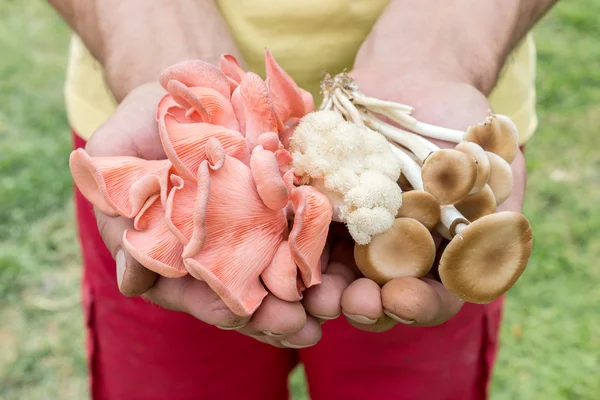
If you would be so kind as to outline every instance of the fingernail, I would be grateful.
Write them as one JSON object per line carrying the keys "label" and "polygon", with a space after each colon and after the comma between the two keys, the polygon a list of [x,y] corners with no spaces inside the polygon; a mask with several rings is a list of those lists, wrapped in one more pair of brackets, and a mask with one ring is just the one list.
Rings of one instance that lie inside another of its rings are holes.
{"label": "fingernail", "polygon": [[261,332],[268,336],[273,337],[280,337],[284,335],[282,334],[276,334],[266,330],[265,330]]}
{"label": "fingernail", "polygon": [[341,315],[339,314],[333,317],[329,316],[324,316],[312,314],[315,318],[323,320],[331,320],[336,319]]}
{"label": "fingernail", "polygon": [[295,349],[300,349],[310,347],[316,345],[316,343],[305,345],[298,345],[292,344],[285,340],[282,340],[280,343],[284,346],[288,348]]}
{"label": "fingernail", "polygon": [[237,326],[224,326],[216,325],[216,327],[222,330],[235,330],[240,329],[247,325],[247,323],[242,324]]}
{"label": "fingernail", "polygon": [[384,310],[384,313],[389,317],[398,322],[403,323],[401,324],[411,325],[415,323],[415,320],[409,320],[401,318],[390,312],[386,310]]}
{"label": "fingernail", "polygon": [[377,321],[377,319],[371,319],[366,317],[362,315],[348,314],[344,313],[345,316],[349,319],[353,321],[361,324],[368,325],[375,324]]}
{"label": "fingernail", "polygon": [[123,250],[119,250],[116,255],[116,274],[118,286],[120,288],[126,268],[126,259],[125,254]]}

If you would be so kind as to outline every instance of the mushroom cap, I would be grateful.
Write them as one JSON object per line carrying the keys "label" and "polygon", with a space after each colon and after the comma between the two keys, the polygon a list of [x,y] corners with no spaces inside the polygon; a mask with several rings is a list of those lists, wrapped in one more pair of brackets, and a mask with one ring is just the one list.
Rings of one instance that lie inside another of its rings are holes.
{"label": "mushroom cap", "polygon": [[484,150],[495,153],[507,161],[510,165],[516,157],[518,150],[519,135],[518,129],[513,121],[508,116],[497,114],[491,114],[484,123],[469,127],[463,137],[464,140],[474,142],[480,145]]}
{"label": "mushroom cap", "polygon": [[472,223],[466,227],[448,244],[441,257],[439,264],[439,272],[441,281],[446,288],[461,299],[471,303],[486,304],[496,299],[508,291],[522,274],[528,262],[532,249],[532,233],[529,221],[522,214],[514,212],[501,212],[486,216]]}
{"label": "mushroom cap", "polygon": [[485,150],[475,142],[462,141],[456,145],[455,150],[457,150],[470,155],[476,160],[477,166],[477,177],[470,194],[474,194],[482,190],[489,180],[490,172],[490,165],[488,157],[486,155]]}
{"label": "mushroom cap", "polygon": [[413,188],[411,184],[408,180],[404,174],[401,174],[398,179],[397,182],[400,187],[403,191],[406,191],[413,190]]}
{"label": "mushroom cap", "polygon": [[440,205],[445,205],[454,204],[467,197],[472,189],[477,177],[477,165],[475,159],[471,156],[465,153],[452,149],[442,149],[431,153],[424,161],[422,168],[422,174],[424,190],[430,193],[436,198]]}
{"label": "mushroom cap", "polygon": [[513,184],[513,177],[511,167],[503,158],[492,152],[485,152],[490,162],[490,176],[488,183],[495,196],[497,205],[502,204],[509,197],[512,192]]}
{"label": "mushroom cap", "polygon": [[354,250],[354,256],[358,267],[364,276],[382,285],[394,278],[406,276],[417,277],[425,276],[432,266],[435,259],[435,245],[431,234],[424,225],[412,218],[396,218],[391,228],[385,232],[374,236],[368,245],[362,245],[356,244]]}
{"label": "mushroom cap", "polygon": [[470,195],[455,205],[456,209],[468,220],[472,222],[492,213],[496,212],[496,199],[492,190],[489,185],[486,184],[482,190],[475,194]]}
{"label": "mushroom cap", "polygon": [[399,209],[396,217],[406,217],[414,219],[421,223],[430,231],[432,231],[440,221],[440,214],[441,216],[440,206],[434,196],[427,192],[420,190],[414,190],[402,193],[402,205]]}

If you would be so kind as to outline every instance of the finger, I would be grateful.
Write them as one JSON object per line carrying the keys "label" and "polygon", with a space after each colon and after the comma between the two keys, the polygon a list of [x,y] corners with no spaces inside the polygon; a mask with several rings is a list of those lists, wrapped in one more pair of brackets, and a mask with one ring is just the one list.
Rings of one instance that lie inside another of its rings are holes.
{"label": "finger", "polygon": [[302,330],[287,337],[280,342],[284,347],[295,349],[299,349],[313,346],[319,342],[322,336],[322,331],[321,326],[315,318],[311,316],[307,316],[307,321]]}
{"label": "finger", "polygon": [[353,272],[346,266],[338,262],[331,262],[328,267],[328,272],[322,276],[322,284],[310,288],[305,291],[302,303],[307,312],[320,320],[327,320],[334,319],[340,316],[342,311],[341,306],[341,302],[342,294],[354,278]]}
{"label": "finger", "polygon": [[320,260],[321,270],[322,273],[325,273],[328,267],[330,255],[331,248],[330,247],[331,239],[331,235],[329,235],[322,252]]}
{"label": "finger", "polygon": [[252,317],[248,325],[240,330],[241,333],[255,336],[259,334],[263,334],[272,337],[280,337],[292,334],[300,331],[306,323],[306,314],[300,302],[290,302],[284,301],[269,293]]}
{"label": "finger", "polygon": [[344,292],[341,299],[341,307],[346,318],[358,324],[365,325],[373,325],[377,323],[379,319],[384,316],[381,298],[381,288],[372,280],[365,278],[360,278],[349,285]]}
{"label": "finger", "polygon": [[381,295],[384,311],[387,315],[401,323],[419,326],[432,326],[441,324],[454,316],[461,308],[464,302],[449,292],[440,282],[427,278],[421,279],[410,277],[404,277],[391,280],[383,286]]}
{"label": "finger", "polygon": [[117,270],[117,279],[118,287],[121,293],[126,296],[131,297],[139,296],[147,292],[155,283],[158,278],[158,274],[146,268],[132,258],[130,254],[123,249],[122,249],[117,252],[116,260]]}
{"label": "finger", "polygon": [[281,344],[279,339],[277,338],[264,335],[246,335],[262,343],[270,345],[279,348],[287,348],[282,344]]}
{"label": "finger", "polygon": [[145,268],[132,257],[126,250],[122,248],[122,239],[124,231],[133,227],[132,221],[121,217],[111,217],[97,211],[96,218],[99,232],[106,246],[112,255],[116,262],[116,271],[118,287],[122,294],[129,296],[138,296],[146,292],[154,283],[159,275]]}
{"label": "finger", "polygon": [[251,317],[242,317],[235,314],[230,310],[216,293],[210,288],[206,282],[197,280],[188,275],[180,278],[167,278],[161,277],[156,281],[155,285],[146,292],[144,297],[156,304],[164,308],[172,310],[185,312],[206,323],[227,330],[239,329],[246,325],[249,321]]}

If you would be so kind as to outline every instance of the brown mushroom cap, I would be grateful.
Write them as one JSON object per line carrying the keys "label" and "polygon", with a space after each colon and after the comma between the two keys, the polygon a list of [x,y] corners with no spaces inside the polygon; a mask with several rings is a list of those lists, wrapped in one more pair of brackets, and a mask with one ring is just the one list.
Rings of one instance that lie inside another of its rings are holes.
{"label": "brown mushroom cap", "polygon": [[367,245],[356,244],[354,250],[354,257],[358,267],[364,276],[382,285],[394,278],[406,276],[419,277],[425,276],[431,268],[435,259],[435,245],[430,232],[419,221],[409,218],[397,218],[390,229],[383,233],[373,236],[371,242]]}
{"label": "brown mushroom cap", "polygon": [[486,153],[490,162],[490,176],[488,183],[495,196],[497,205],[502,204],[509,197],[512,192],[513,186],[513,177],[510,165],[502,158],[496,154],[489,152]]}
{"label": "brown mushroom cap", "polygon": [[455,150],[457,150],[470,155],[476,160],[477,166],[477,177],[470,194],[474,194],[482,190],[489,180],[490,172],[490,165],[489,160],[483,148],[474,142],[462,141],[456,145]]}
{"label": "brown mushroom cap", "polygon": [[397,182],[401,189],[406,192],[410,190],[413,190],[413,188],[411,184],[408,180],[404,174],[401,174],[398,179]]}
{"label": "brown mushroom cap", "polygon": [[522,214],[514,212],[501,212],[486,216],[472,223],[460,231],[447,246],[442,255],[439,264],[440,279],[446,288],[460,298],[470,303],[486,304],[496,299],[508,291],[522,274],[528,262],[532,249],[532,231],[528,220]]}
{"label": "brown mushroom cap", "polygon": [[431,153],[424,161],[422,168],[422,174],[424,190],[430,193],[436,198],[440,205],[445,205],[454,204],[465,198],[470,192],[477,178],[477,165],[474,158],[469,155],[453,149],[442,149]]}
{"label": "brown mushroom cap", "polygon": [[418,221],[426,227],[430,231],[432,231],[440,221],[440,214],[441,216],[440,206],[434,196],[427,192],[420,190],[407,191],[402,193],[402,205],[398,211],[396,217],[406,217],[414,219]]}
{"label": "brown mushroom cap", "polygon": [[492,190],[489,185],[485,185],[482,190],[475,194],[470,195],[455,205],[456,209],[468,220],[472,222],[485,216],[494,213],[496,210],[496,199]]}
{"label": "brown mushroom cap", "polygon": [[514,122],[508,117],[504,115],[493,114],[488,117],[484,123],[469,127],[463,137],[464,140],[474,142],[480,145],[484,150],[495,153],[504,159],[510,164],[516,157],[518,150],[519,135],[518,130]]}

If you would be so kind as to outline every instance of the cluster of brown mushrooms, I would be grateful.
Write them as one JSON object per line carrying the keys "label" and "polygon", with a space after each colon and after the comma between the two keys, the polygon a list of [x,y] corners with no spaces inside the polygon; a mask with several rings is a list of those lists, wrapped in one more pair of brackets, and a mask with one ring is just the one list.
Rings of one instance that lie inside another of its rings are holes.
{"label": "cluster of brown mushrooms", "polygon": [[[438,274],[443,285],[461,299],[474,303],[490,303],[510,289],[525,269],[532,250],[532,232],[529,222],[522,214],[514,212],[496,212],[496,207],[504,202],[511,194],[513,183],[511,164],[518,153],[518,129],[511,119],[502,115],[490,114],[484,122],[470,127],[464,132],[423,123],[411,116],[413,108],[407,105],[376,99],[364,95],[349,76],[343,73],[333,77],[327,77],[322,85],[324,99],[320,109],[340,112],[346,120],[371,129],[386,137],[393,152],[402,163],[402,172],[398,183],[402,189],[402,204],[390,229],[373,237],[370,243],[365,245],[356,244],[354,254],[356,262],[363,275],[382,285],[397,277],[423,277],[430,273],[436,259],[436,248],[432,234],[435,230],[450,241],[439,258]],[[442,149],[425,138],[430,138],[456,143],[454,149]]]}

